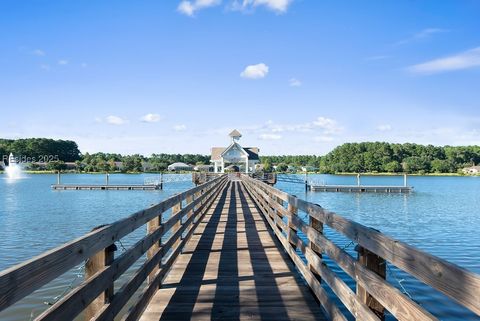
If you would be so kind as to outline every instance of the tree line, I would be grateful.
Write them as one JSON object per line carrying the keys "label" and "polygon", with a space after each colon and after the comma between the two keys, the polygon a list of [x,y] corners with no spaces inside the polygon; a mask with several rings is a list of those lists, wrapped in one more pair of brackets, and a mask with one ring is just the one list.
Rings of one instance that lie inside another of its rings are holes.
{"label": "tree line", "polygon": [[58,140],[43,138],[29,138],[25,139],[0,139],[0,154],[4,160],[12,152],[21,162],[47,162],[56,160],[60,160],[66,162],[73,162],[80,159],[81,155],[76,142],[69,140]]}
{"label": "tree line", "polygon": [[455,173],[461,171],[462,168],[474,165],[480,163],[480,146],[443,146],[423,145],[410,143],[398,144],[379,142],[366,142],[364,143],[346,143],[336,148],[320,159],[319,166],[319,170],[324,173],[352,172],[356,173],[371,172],[382,172],[395,173],[402,172],[423,174],[424,173]]}
{"label": "tree line", "polygon": [[[402,172],[413,173],[455,173],[466,167],[480,163],[480,146],[443,146],[423,145],[410,143],[400,144],[381,142],[365,142],[361,143],[346,143],[337,147],[324,156],[306,155],[260,156],[264,172],[295,170],[305,166],[310,170],[322,173],[352,173],[379,172],[398,173]],[[197,154],[168,154],[164,153],[154,154],[148,157],[139,154],[129,155],[124,155],[112,153],[89,153],[81,154],[75,141],[65,140],[57,140],[42,138],[16,139],[0,139],[0,153],[4,161],[11,152],[17,157],[22,157],[21,161],[26,162],[26,159],[47,163],[46,169],[55,170],[62,170],[67,168],[66,163],[75,162],[75,170],[85,172],[112,172],[116,171],[131,172],[158,172],[165,171],[170,163],[181,162],[193,165],[210,164],[210,156]],[[30,164],[30,169],[44,169],[35,164]]]}

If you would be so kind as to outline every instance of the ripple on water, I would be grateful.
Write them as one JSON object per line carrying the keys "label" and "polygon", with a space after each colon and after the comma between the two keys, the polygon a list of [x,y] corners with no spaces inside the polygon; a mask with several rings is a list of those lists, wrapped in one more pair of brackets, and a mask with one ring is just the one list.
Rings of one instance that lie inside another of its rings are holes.
{"label": "ripple on water", "polygon": [[[480,274],[480,180],[466,177],[411,177],[408,182],[416,188],[412,195],[392,194],[305,193],[303,185],[280,183],[276,187],[334,211],[346,217],[377,229],[393,237]],[[6,180],[0,180],[0,271],[90,231],[95,226],[115,221],[192,186],[191,182],[166,184],[164,191],[52,191],[49,186],[56,181],[55,175],[30,175],[25,179],[6,184]],[[392,267],[387,279],[399,288],[398,280],[402,280],[403,286],[418,302],[442,320],[479,320],[476,316],[457,305],[440,293],[424,285],[398,269]],[[30,319],[31,311],[35,316],[47,307],[43,302],[49,302],[67,288],[76,272],[72,270],[0,314],[0,320],[18,321]],[[104,175],[63,175],[64,183],[103,183]],[[365,184],[402,184],[402,177],[368,177],[363,179]],[[146,175],[111,175],[110,180],[117,183],[141,183]],[[325,180],[329,183],[355,183],[355,178],[324,175],[311,176],[312,179]],[[326,227],[325,234],[342,248],[351,241]],[[350,288],[355,289],[355,282],[325,256],[328,265],[343,278]],[[145,232],[140,229],[122,241],[126,248],[143,236]],[[352,245],[346,249],[352,256],[357,257]]]}

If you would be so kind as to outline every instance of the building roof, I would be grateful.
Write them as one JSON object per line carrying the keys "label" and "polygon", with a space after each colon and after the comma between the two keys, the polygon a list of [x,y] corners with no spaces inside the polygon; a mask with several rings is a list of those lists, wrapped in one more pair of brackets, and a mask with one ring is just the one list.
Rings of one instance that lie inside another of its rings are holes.
{"label": "building roof", "polygon": [[211,160],[219,160],[221,157],[221,155],[226,148],[224,147],[213,147],[211,151]]}
{"label": "building roof", "polygon": [[241,133],[237,130],[235,129],[228,135],[231,137],[242,137]]}
{"label": "building roof", "polygon": [[244,149],[249,155],[249,160],[259,160],[259,148],[257,147],[244,147]]}
{"label": "building roof", "polygon": [[181,162],[177,162],[175,163],[174,163],[168,166],[169,167],[192,167],[189,165]]}
{"label": "building roof", "polygon": [[463,169],[465,170],[476,170],[480,171],[480,166],[470,166],[472,167],[467,167]]}
{"label": "building roof", "polygon": [[[250,160],[259,160],[259,148],[257,147],[242,147],[248,154],[249,161]],[[211,160],[217,160],[221,159],[221,156],[223,152],[228,148],[226,147],[213,147],[212,149],[211,156]]]}

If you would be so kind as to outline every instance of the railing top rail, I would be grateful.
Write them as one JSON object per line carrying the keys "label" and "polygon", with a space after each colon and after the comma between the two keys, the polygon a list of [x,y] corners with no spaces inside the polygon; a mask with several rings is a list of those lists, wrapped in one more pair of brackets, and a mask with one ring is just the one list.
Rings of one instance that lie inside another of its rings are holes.
{"label": "railing top rail", "polygon": [[165,211],[201,190],[212,188],[222,181],[222,175],[212,180],[183,192],[172,196],[161,202],[146,209],[137,212],[125,218],[101,227],[73,240],[0,272],[0,311],[12,305],[16,302],[79,264],[99,251],[107,247],[138,228]]}
{"label": "railing top rail", "polygon": [[346,236],[364,248],[383,258],[428,285],[443,293],[480,316],[480,276],[464,268],[416,248],[406,243],[390,237],[372,228],[368,227],[323,208],[319,205],[298,198],[262,182],[242,174],[242,178],[258,188],[286,202],[336,231]]}

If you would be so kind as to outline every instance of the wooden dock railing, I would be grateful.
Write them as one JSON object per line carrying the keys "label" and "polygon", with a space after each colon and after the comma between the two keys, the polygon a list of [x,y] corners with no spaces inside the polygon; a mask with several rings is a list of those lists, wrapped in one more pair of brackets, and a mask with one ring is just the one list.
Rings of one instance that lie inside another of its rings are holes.
{"label": "wooden dock railing", "polygon": [[[332,301],[321,283],[325,282],[357,320],[383,320],[386,308],[397,320],[438,320],[432,314],[386,280],[386,261],[394,265],[424,283],[439,291],[480,316],[480,276],[432,255],[389,237],[374,229],[367,227],[324,209],[320,206],[300,199],[242,174],[242,179],[248,191],[262,211],[274,232],[327,313],[332,320],[348,320]],[[357,244],[358,257],[354,258],[324,235],[323,230],[324,225],[342,234]],[[327,255],[357,283],[356,293],[330,268],[322,260],[322,254]],[[309,223],[304,222],[299,216],[299,211],[308,214]],[[299,237],[298,231],[302,232],[306,239]],[[302,259],[299,252],[303,253],[306,261]]]}
{"label": "wooden dock railing", "polygon": [[[34,320],[71,320],[83,313],[86,320],[112,320],[130,302],[133,295],[147,279],[147,285],[141,289],[140,297],[129,308],[121,320],[137,320],[148,302],[160,285],[163,278],[200,221],[227,181],[226,176],[218,176],[217,178],[167,199],[158,204],[109,225],[101,226],[81,237],[4,271],[0,272],[0,311],[8,307],[58,277],[86,261],[85,281],[63,297]],[[139,228],[147,225],[147,234],[119,256],[114,257],[115,243]],[[114,282],[135,263],[147,254],[147,258],[119,290],[114,290]],[[171,209],[171,215],[162,220],[162,215]],[[162,242],[162,236],[169,238]]]}

